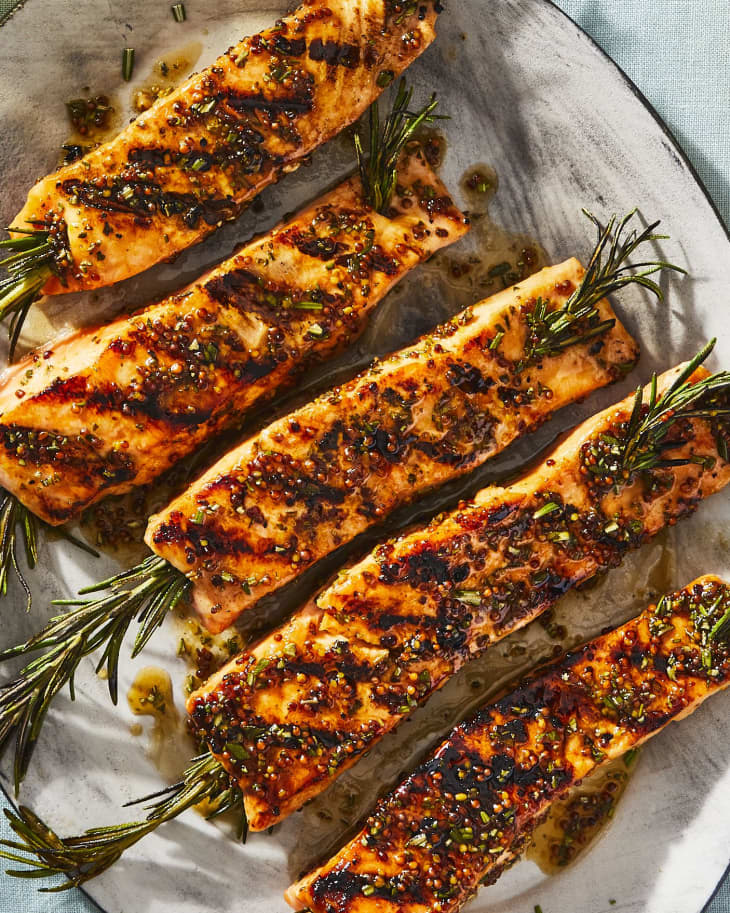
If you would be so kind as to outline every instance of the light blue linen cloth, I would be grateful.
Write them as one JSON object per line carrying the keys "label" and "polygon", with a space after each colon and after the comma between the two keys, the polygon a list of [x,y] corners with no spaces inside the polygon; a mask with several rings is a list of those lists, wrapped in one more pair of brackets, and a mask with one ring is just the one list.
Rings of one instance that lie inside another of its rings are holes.
{"label": "light blue linen cloth", "polygon": [[[668,125],[692,161],[725,220],[730,227],[730,3],[726,0],[556,0],[557,4],[593,37],[638,86]],[[0,913],[96,913],[99,908],[79,891],[50,895],[36,894],[33,883],[17,881],[0,873]],[[703,913],[730,913],[730,882],[729,878]],[[15,4],[15,0],[0,0],[0,22]],[[0,837],[10,833],[3,820],[0,824]],[[144,913],[135,909],[123,913]],[[44,0],[27,0],[41,4]]]}

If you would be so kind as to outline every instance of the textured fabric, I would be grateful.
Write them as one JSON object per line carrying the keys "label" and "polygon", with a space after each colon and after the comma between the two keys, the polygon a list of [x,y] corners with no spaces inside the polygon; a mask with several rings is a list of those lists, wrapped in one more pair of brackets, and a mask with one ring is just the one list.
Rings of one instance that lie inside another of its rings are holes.
{"label": "textured fabric", "polygon": [[[587,31],[625,71],[655,106],[691,159],[726,221],[730,226],[730,110],[730,3],[725,0],[557,0],[558,5]],[[0,913],[95,913],[98,908],[78,891],[53,896],[35,894],[32,883],[16,881],[0,875]],[[729,880],[704,913],[730,913],[730,884]],[[14,5],[13,0],[0,0],[0,22]],[[9,836],[4,821],[0,825],[0,836]],[[40,4],[51,0],[27,0]],[[131,910],[124,913],[143,913]]]}

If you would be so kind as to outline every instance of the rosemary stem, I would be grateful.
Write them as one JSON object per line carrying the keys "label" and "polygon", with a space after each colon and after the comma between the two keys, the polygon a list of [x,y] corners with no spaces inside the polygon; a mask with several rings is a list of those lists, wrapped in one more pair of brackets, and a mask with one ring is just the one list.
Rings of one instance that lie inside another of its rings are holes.
{"label": "rosemary stem", "polygon": [[685,273],[683,269],[664,260],[646,260],[636,263],[627,262],[639,247],[667,237],[655,233],[658,221],[640,231],[630,226],[638,211],[633,211],[620,218],[615,214],[604,227],[594,215],[584,209],[584,213],[597,229],[597,240],[583,278],[578,287],[561,307],[552,310],[548,302],[539,298],[528,318],[529,334],[527,339],[525,363],[531,363],[556,354],[573,345],[598,337],[616,325],[614,320],[602,321],[599,308],[602,299],[630,285],[638,285],[653,293],[659,300],[663,300],[663,292],[656,280],[650,277],[664,270]]}
{"label": "rosemary stem", "polygon": [[21,540],[28,568],[32,570],[36,566],[38,557],[37,544],[38,522],[33,514],[13,496],[0,489],[0,596],[6,596],[11,572],[15,574],[24,591],[26,598],[26,610],[30,610],[32,599],[31,592],[26,579],[19,565],[17,549],[19,534]]}
{"label": "rosemary stem", "polygon": [[82,659],[99,649],[103,650],[96,670],[106,669],[110,697],[115,704],[118,698],[118,668],[122,642],[132,623],[136,621],[139,626],[133,649],[133,656],[141,651],[172,609],[188,594],[190,584],[186,577],[161,558],[151,556],[134,568],[86,589],[82,593],[91,595],[91,599],[60,601],[54,604],[67,606],[70,610],[51,619],[41,631],[25,643],[0,653],[0,662],[39,652],[20,672],[17,677],[0,688],[0,751],[15,737],[14,777],[16,793],[26,773],[47,712],[55,696],[67,684],[74,699],[74,676]]}
{"label": "rosemary stem", "polygon": [[31,306],[41,294],[44,286],[53,273],[56,260],[56,252],[50,238],[50,232],[13,228],[9,229],[20,236],[0,241],[0,265],[6,272],[6,277],[0,281],[0,322],[11,317],[9,330],[10,340],[10,355],[12,359],[24,321]]}
{"label": "rosemary stem", "polygon": [[401,79],[391,112],[381,125],[378,102],[371,104],[369,116],[369,152],[366,157],[361,136],[356,134],[355,145],[364,198],[375,211],[382,213],[387,212],[397,181],[397,168],[400,154],[419,128],[438,119],[433,113],[438,103],[434,93],[427,105],[415,112],[409,110],[412,99],[413,91],[407,88],[406,81]]}
{"label": "rosemary stem", "polygon": [[89,830],[78,836],[60,838],[37,815],[22,805],[17,812],[5,811],[11,827],[19,840],[0,840],[0,858],[24,865],[24,869],[8,870],[8,874],[22,878],[47,878],[63,875],[68,881],[42,891],[59,891],[78,886],[104,872],[119,859],[124,852],[162,824],[175,818],[188,809],[206,800],[213,804],[208,820],[233,809],[239,816],[238,836],[245,842],[247,831],[247,823],[241,792],[212,754],[206,753],[191,761],[179,782],[161,791],[160,800],[148,808],[148,814],[144,820]]}

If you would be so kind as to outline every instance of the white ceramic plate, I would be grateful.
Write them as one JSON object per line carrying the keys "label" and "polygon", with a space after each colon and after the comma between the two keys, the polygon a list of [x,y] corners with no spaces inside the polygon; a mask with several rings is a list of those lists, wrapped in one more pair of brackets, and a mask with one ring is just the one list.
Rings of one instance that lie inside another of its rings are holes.
{"label": "white ceramic plate", "polygon": [[[704,191],[670,137],[623,75],[560,11],[544,0],[459,0],[441,16],[438,42],[409,72],[422,97],[435,88],[453,119],[444,126],[449,148],[441,174],[455,191],[468,167],[483,161],[496,168],[500,184],[490,215],[509,231],[537,236],[551,260],[589,252],[594,237],[579,211],[584,205],[602,215],[639,206],[645,219],[661,218],[673,238],[661,250],[691,271],[691,279],[667,281],[668,299],[662,306],[634,289],[621,296],[617,308],[643,344],[642,364],[626,383],[560,415],[552,424],[479,474],[479,482],[526,461],[563,429],[625,393],[640,380],[693,354],[708,336],[720,337],[713,364],[730,366],[730,331],[726,314],[730,267],[728,239]],[[730,694],[725,694],[651,743],[611,828],[574,867],[549,880],[532,862],[522,862],[469,906],[471,913],[529,911],[538,903],[546,913],[685,913],[702,908],[726,867],[730,842]],[[345,832],[426,748],[487,691],[487,683],[517,670],[503,643],[477,662],[329,791],[270,835],[255,836],[244,849],[192,812],[141,843],[87,890],[107,913],[283,913],[282,892],[301,869],[342,840]],[[254,0],[187,0],[188,22],[176,25],[166,1],[30,0],[0,31],[0,181],[4,222],[17,212],[30,182],[56,164],[58,147],[68,136],[62,104],[88,86],[95,92],[117,88],[117,104],[127,105],[131,89],[120,82],[120,48],[136,47],[138,81],[142,82],[158,59],[193,41],[202,43],[201,65],[241,36],[273,20],[286,4],[272,1],[264,8]],[[22,797],[63,833],[126,818],[119,804],[158,787],[161,775],[146,755],[147,737],[132,737],[128,707],[111,708],[89,660],[79,673],[76,705],[62,696],[51,713]],[[569,627],[573,643],[632,615],[661,587],[680,585],[702,572],[730,573],[727,497],[719,495],[673,533],[632,557],[600,586],[562,601],[557,619]],[[180,259],[97,296],[61,298],[49,303],[33,328],[40,336],[73,322],[90,321],[180,285],[246,238],[316,194],[352,166],[346,142],[338,141],[317,153],[313,164],[266,193],[264,214],[250,213]],[[434,271],[425,269],[384,304],[369,333],[335,368],[349,373],[371,355],[405,343],[456,308],[456,301]],[[25,616],[17,588],[3,607],[2,645],[22,640],[48,616],[48,599],[69,594],[115,567],[110,558],[94,562],[63,543],[44,545],[32,614]],[[150,662],[168,666],[178,686],[187,670],[174,657],[175,631],[171,625],[155,639],[147,658],[123,667],[121,694],[125,693],[136,668]],[[527,633],[532,659],[551,647],[542,628]],[[183,744],[167,765],[180,768],[187,748]],[[428,515],[435,499],[401,518]]]}

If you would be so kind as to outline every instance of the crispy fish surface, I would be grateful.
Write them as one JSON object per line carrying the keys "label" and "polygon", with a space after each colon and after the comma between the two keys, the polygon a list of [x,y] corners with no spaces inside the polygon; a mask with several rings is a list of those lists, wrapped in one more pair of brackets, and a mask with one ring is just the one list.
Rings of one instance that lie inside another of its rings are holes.
{"label": "crispy fish surface", "polygon": [[243,247],[237,254],[182,291],[142,311],[102,327],[82,331],[30,354],[4,374],[0,391],[0,484],[40,517],[53,525],[65,522],[102,497],[148,483],[222,429],[238,421],[255,405],[293,382],[304,368],[346,346],[363,328],[369,312],[404,275],[436,251],[463,236],[469,226],[418,149],[401,159],[398,188],[387,217],[364,203],[360,178],[352,177],[287,222]]}
{"label": "crispy fish surface", "polygon": [[624,375],[636,361],[638,349],[605,300],[599,303],[597,320],[616,322],[603,336],[532,361],[527,355],[531,314],[538,302],[560,310],[579,286],[585,271],[574,259],[547,269],[470,308],[413,345],[379,362],[360,376],[277,421],[221,459],[202,478],[149,522],[146,540],[152,550],[184,572],[194,581],[194,603],[208,630],[222,631],[244,610],[412,499],[475,468],[551,417],[555,411]]}
{"label": "crispy fish surface", "polygon": [[[636,400],[632,396],[579,425],[539,467],[508,488],[489,487],[453,512],[436,518],[430,525],[383,544],[338,578],[284,625],[226,666],[188,700],[192,728],[241,785],[252,830],[262,830],[281,820],[323,789],[420,705],[470,659],[552,607],[565,591],[620,563],[623,555],[695,510],[699,502],[730,482],[725,425],[697,416],[671,425],[663,444],[665,456],[678,463],[644,473],[616,474],[612,464],[612,449],[625,433]],[[681,366],[658,378],[658,391],[666,390],[681,372]],[[708,375],[702,368],[691,376],[693,384]]]}
{"label": "crispy fish surface", "polygon": [[43,289],[48,294],[103,287],[133,276],[199,241],[225,221],[236,218],[246,203],[285,172],[295,170],[312,151],[356,120],[393,80],[433,42],[438,2],[406,3],[389,0],[310,0],[269,29],[243,40],[136,119],[114,139],[38,182],[30,192],[26,204],[11,225],[17,229],[47,230],[56,252],[55,272]]}
{"label": "crispy fish surface", "polygon": [[703,577],[681,590],[666,596],[635,619],[558,660],[454,730],[437,751],[378,806],[358,835],[327,863],[287,891],[287,900],[296,910],[329,913],[456,913],[476,893],[482,880],[494,881],[513,854],[513,848],[557,798],[587,774],[657,734],[670,722],[681,719],[730,683],[730,649],[727,642],[730,617],[730,587],[715,577]]}

